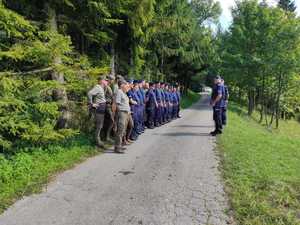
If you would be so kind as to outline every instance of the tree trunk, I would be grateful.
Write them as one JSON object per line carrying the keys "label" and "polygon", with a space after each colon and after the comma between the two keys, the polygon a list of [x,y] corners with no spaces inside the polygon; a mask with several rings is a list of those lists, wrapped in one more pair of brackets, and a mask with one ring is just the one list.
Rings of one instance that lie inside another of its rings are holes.
{"label": "tree trunk", "polygon": [[265,124],[267,127],[269,122],[268,121],[268,105],[266,100],[268,99],[269,95],[269,93],[265,93],[265,94],[264,106],[265,104],[264,108],[265,120]]}
{"label": "tree trunk", "polygon": [[248,93],[248,115],[251,116],[254,110],[255,102],[255,96],[253,90],[249,90]]}
{"label": "tree trunk", "polygon": [[[56,127],[58,129],[66,128],[68,126],[68,122],[70,119],[70,114],[68,104],[68,99],[67,95],[66,90],[63,86],[62,88],[56,89],[53,91],[53,95],[54,99],[60,103],[59,111],[61,112],[60,118],[59,118],[57,122]],[[48,17],[49,29],[52,32],[57,33],[58,29],[56,13],[55,9],[50,6],[50,4],[46,3],[46,8],[48,13]],[[64,79],[64,75],[62,72],[58,72],[54,69],[51,73],[51,78],[59,83],[59,84],[64,85],[65,81]],[[63,63],[62,62],[61,57],[58,56],[54,58],[54,65],[58,65]]]}
{"label": "tree trunk", "polygon": [[115,47],[114,42],[111,47],[111,57],[112,55],[111,60],[111,66],[110,64],[111,68],[111,74],[115,76],[116,72],[116,58]]}
{"label": "tree trunk", "polygon": [[276,106],[275,110],[276,114],[276,128],[280,127],[279,126],[280,112],[280,99],[282,92],[283,85],[282,82],[283,84],[282,79],[282,75],[280,72],[278,83],[278,89],[276,102]]}
{"label": "tree trunk", "polygon": [[260,99],[261,108],[260,113],[260,118],[259,123],[262,123],[264,115],[265,99],[265,76],[263,72],[263,81],[262,86],[259,97]]}
{"label": "tree trunk", "polygon": [[[271,112],[271,117],[269,125],[269,127],[271,127],[273,123],[275,114],[275,108],[277,107],[273,106],[273,102],[272,102],[271,102],[273,107],[271,108],[272,114]],[[273,101],[273,98],[274,100],[276,96],[272,95],[271,100]]]}
{"label": "tree trunk", "polygon": [[242,104],[242,92],[241,88],[238,88],[238,102],[241,106]]}

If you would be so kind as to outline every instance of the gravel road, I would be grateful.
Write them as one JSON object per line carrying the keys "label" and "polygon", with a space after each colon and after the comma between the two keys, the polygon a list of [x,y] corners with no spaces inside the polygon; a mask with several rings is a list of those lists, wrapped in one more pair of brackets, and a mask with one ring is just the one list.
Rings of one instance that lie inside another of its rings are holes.
{"label": "gravel road", "polygon": [[221,176],[218,170],[219,159],[214,149],[215,145],[215,139],[207,134],[213,129],[211,110],[208,106],[208,97],[203,95],[202,100],[189,109],[182,111],[182,118],[154,130],[148,130],[141,136],[137,142],[130,146],[124,155],[112,154],[109,150],[104,154],[92,158],[70,170],[59,175],[42,193],[26,197],[16,203],[0,216],[0,225],[223,225],[227,224],[228,218],[225,213],[227,206],[227,201],[222,182]]}

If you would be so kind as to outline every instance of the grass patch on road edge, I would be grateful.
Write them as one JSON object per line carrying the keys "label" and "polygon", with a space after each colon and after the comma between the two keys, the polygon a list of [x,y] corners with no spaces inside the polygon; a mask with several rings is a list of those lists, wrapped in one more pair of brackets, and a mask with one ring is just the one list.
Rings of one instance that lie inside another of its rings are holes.
{"label": "grass patch on road edge", "polygon": [[244,225],[300,225],[300,124],[294,121],[282,122],[279,130],[270,131],[260,125],[250,118],[238,113],[235,109],[234,111],[229,111],[229,124],[226,128],[224,133],[218,140],[219,149],[223,157],[223,166],[225,182],[237,224]]}
{"label": "grass patch on road edge", "polygon": [[183,95],[181,101],[181,108],[185,109],[191,106],[199,100],[200,100],[201,95],[197,93],[192,91],[193,90],[188,90],[186,95]]}
{"label": "grass patch on road edge", "polygon": [[72,140],[68,141],[62,145],[54,145],[43,148],[27,149],[8,157],[0,154],[0,214],[2,212],[22,196],[40,192],[42,188],[53,176],[59,172],[70,168],[80,162],[91,156],[98,154],[98,152],[88,139],[88,138],[82,136]]}

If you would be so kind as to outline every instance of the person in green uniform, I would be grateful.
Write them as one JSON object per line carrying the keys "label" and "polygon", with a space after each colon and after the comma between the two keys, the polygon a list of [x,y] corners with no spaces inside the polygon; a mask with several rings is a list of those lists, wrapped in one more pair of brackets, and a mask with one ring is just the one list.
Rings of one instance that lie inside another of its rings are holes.
{"label": "person in green uniform", "polygon": [[102,141],[100,136],[102,128],[103,128],[105,111],[106,111],[106,102],[105,93],[104,89],[106,88],[107,81],[106,83],[105,77],[102,76],[98,78],[98,84],[95,85],[88,93],[88,101],[89,105],[93,112],[95,120],[96,128],[95,137],[97,146],[103,148],[104,148],[104,144]]}
{"label": "person in green uniform", "polygon": [[121,80],[118,82],[119,88],[116,95],[117,116],[117,128],[115,140],[115,146],[114,151],[121,154],[124,153],[124,149],[126,149],[122,147],[122,142],[123,138],[126,134],[126,130],[127,124],[129,120],[130,110],[129,99],[126,93],[128,92],[129,88],[127,83],[125,80]]}
{"label": "person in green uniform", "polygon": [[108,85],[105,88],[106,107],[105,116],[105,125],[106,123],[105,137],[106,141],[111,142],[113,142],[112,138],[111,140],[111,135],[114,124],[115,118],[114,95],[112,88],[114,84],[115,77],[113,75],[109,75],[107,78]]}

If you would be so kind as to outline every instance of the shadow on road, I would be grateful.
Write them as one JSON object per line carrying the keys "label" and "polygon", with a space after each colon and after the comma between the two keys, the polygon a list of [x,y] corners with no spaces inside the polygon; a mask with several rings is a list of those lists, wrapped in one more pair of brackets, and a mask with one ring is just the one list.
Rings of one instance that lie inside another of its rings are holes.
{"label": "shadow on road", "polygon": [[118,154],[113,150],[115,149],[105,149],[107,150],[103,150],[102,153],[111,154]]}
{"label": "shadow on road", "polygon": [[167,136],[175,137],[186,136],[192,136],[190,137],[197,136],[211,136],[207,133],[203,133],[191,132],[178,132],[174,133],[156,133],[152,135]]}
{"label": "shadow on road", "polygon": [[189,128],[213,128],[213,126],[211,125],[179,125],[177,126],[172,126],[174,127]]}

